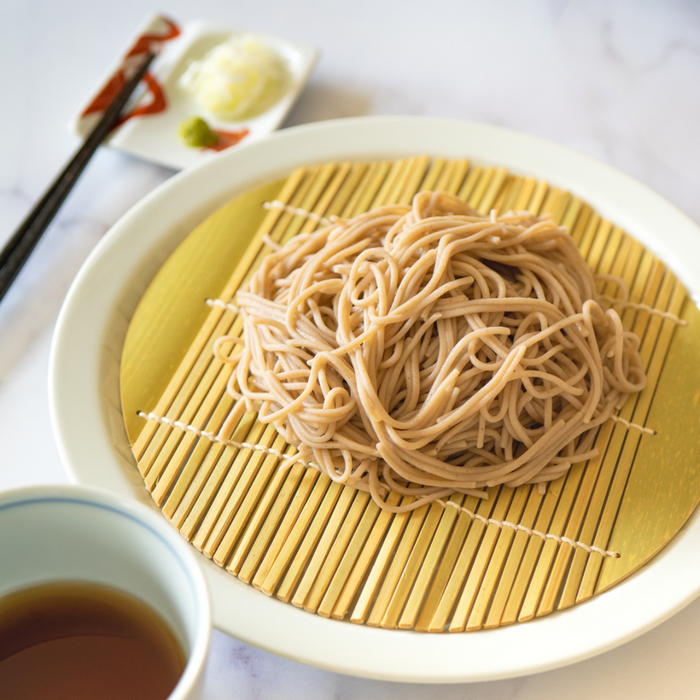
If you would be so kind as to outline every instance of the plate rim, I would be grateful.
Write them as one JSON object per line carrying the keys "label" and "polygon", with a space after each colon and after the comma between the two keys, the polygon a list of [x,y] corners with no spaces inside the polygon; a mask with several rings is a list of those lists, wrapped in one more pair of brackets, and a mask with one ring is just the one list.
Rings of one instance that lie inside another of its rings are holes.
{"label": "plate rim", "polygon": [[[177,225],[178,217],[192,218],[194,209],[202,219],[236,194],[290,171],[293,166],[334,160],[391,157],[422,154],[470,157],[473,161],[505,166],[568,189],[634,236],[669,265],[696,298],[700,287],[700,251],[689,245],[700,234],[697,224],[657,193],[609,165],[544,139],[495,126],[429,117],[360,117],[293,127],[223,153],[178,174],[155,189],[125,214],[96,246],[72,284],[58,318],[50,355],[49,398],[52,427],[62,462],[72,482],[100,486],[131,497],[140,497],[122,475],[99,402],[100,363],[108,320],[133,271]],[[566,611],[521,624],[474,633],[430,635],[406,630],[385,630],[322,618],[271,598],[242,583],[200,555],[212,593],[215,626],[249,644],[281,656],[329,670],[376,679],[423,682],[471,682],[509,678],[557,668],[597,655],[636,637],[664,621],[700,595],[700,561],[690,555],[700,547],[700,526],[696,512],[682,531],[648,565],[616,587]],[[644,599],[643,609],[633,603]]]}

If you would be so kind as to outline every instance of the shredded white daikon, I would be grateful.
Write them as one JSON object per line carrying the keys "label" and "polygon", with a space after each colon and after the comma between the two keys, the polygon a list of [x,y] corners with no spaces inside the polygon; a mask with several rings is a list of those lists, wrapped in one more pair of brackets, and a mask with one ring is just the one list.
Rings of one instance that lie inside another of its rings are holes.
{"label": "shredded white daikon", "polygon": [[179,84],[191,97],[203,111],[216,118],[225,121],[235,121],[268,106],[277,101],[284,91],[289,75],[287,67],[283,59],[269,47],[256,38],[248,35],[234,37],[215,47],[200,60],[192,62],[179,80]]}

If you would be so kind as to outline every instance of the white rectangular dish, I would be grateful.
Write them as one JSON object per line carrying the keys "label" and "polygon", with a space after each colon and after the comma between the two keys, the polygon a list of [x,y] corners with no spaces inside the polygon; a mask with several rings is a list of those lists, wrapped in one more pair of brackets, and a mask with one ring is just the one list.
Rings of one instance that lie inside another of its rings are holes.
{"label": "white rectangular dish", "polygon": [[[178,137],[178,126],[187,118],[200,115],[200,109],[177,82],[192,61],[199,60],[213,47],[231,38],[247,36],[243,30],[225,28],[207,21],[199,20],[179,25],[171,19],[158,15],[147,18],[134,34],[122,55],[70,123],[69,128],[81,137],[86,136],[99,118],[106,99],[119,89],[127,72],[134,67],[149,48],[157,50],[157,55],[145,79],[145,87],[138,91],[127,109],[130,116],[115,129],[107,145],[150,161],[176,169],[182,169],[206,160],[216,153],[215,149],[187,147]],[[268,35],[254,35],[255,39],[266,46],[282,59],[288,71],[288,81],[281,98],[258,114],[232,122],[208,120],[212,128],[231,134],[231,145],[255,141],[278,128],[297,99],[318,59],[318,52],[315,48]]]}

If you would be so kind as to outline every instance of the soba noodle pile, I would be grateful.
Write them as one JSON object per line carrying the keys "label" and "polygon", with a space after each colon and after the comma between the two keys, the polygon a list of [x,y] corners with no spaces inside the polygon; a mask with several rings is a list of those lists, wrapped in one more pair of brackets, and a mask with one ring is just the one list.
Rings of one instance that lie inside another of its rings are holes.
{"label": "soba noodle pile", "polygon": [[[387,205],[309,234],[298,235],[266,258],[236,299],[244,322],[244,340],[224,337],[216,345],[219,358],[237,364],[228,388],[299,450],[298,458],[328,474],[334,480],[369,491],[377,504],[396,512],[459,492],[483,497],[487,486],[548,482],[597,453],[590,449],[597,429],[630,394],[642,389],[646,381],[638,353],[639,338],[624,329],[617,313],[598,304],[594,276],[565,229],[525,211],[484,218],[454,196],[441,192],[422,192],[408,205]],[[410,505],[390,506],[385,502],[389,491],[416,497]],[[227,356],[222,349],[229,340],[243,344],[242,352]]]}

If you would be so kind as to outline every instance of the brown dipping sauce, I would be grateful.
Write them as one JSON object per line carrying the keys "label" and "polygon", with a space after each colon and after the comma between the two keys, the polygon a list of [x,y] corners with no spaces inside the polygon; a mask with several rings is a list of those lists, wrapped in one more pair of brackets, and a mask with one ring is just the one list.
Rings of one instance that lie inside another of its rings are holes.
{"label": "brown dipping sauce", "polygon": [[186,663],[184,654],[172,631],[152,609],[132,596],[105,586],[83,583],[53,583],[17,591],[0,598],[0,697],[15,700],[165,700],[178,682]]}

